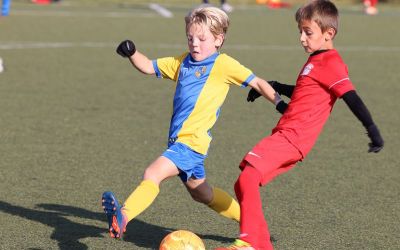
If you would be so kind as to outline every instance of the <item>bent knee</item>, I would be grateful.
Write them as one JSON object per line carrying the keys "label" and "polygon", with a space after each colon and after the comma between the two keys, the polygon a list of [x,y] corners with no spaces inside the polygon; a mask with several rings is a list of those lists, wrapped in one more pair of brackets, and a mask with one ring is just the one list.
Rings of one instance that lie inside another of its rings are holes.
{"label": "bent knee", "polygon": [[255,183],[258,185],[259,185],[262,178],[262,177],[259,171],[253,167],[251,166],[246,166],[241,173],[235,183],[234,187],[235,189],[243,187],[243,185],[250,183]]}
{"label": "bent knee", "polygon": [[205,197],[199,195],[195,195],[191,194],[192,199],[197,202],[207,204],[207,201]]}
{"label": "bent knee", "polygon": [[193,200],[197,202],[205,204],[209,204],[212,200],[213,197],[212,192],[199,192],[196,190],[188,190]]}

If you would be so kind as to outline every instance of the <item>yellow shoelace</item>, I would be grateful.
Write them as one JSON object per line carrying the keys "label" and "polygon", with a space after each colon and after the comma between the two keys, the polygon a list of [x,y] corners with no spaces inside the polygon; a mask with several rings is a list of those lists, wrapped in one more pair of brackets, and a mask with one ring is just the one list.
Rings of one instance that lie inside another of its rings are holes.
{"label": "yellow shoelace", "polygon": [[250,247],[252,246],[248,243],[239,239],[236,239],[234,243],[232,244],[234,245],[229,246],[228,249],[236,250],[237,249],[241,249],[243,247]]}

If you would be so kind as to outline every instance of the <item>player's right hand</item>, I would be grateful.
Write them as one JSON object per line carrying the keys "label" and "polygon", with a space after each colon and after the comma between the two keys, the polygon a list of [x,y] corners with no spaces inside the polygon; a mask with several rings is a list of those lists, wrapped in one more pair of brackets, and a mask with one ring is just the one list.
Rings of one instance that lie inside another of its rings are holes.
{"label": "player's right hand", "polygon": [[117,48],[116,51],[120,56],[125,57],[130,57],[135,54],[136,50],[134,43],[130,40],[124,40],[126,41],[122,41]]}

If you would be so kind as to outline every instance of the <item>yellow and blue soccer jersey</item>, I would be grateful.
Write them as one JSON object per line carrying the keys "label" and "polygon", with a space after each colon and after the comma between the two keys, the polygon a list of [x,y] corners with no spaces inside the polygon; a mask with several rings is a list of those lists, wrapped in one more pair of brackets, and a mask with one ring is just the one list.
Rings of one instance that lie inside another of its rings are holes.
{"label": "yellow and blue soccer jersey", "polygon": [[206,59],[198,62],[194,60],[188,52],[180,56],[160,58],[153,61],[153,64],[157,77],[170,79],[176,81],[176,89],[173,104],[173,111],[169,133],[169,144],[179,142],[188,146],[193,150],[201,154],[206,155],[212,138],[210,131],[219,116],[220,109],[232,84],[245,87],[255,76],[250,70],[231,57],[225,54],[221,54],[217,52]]}

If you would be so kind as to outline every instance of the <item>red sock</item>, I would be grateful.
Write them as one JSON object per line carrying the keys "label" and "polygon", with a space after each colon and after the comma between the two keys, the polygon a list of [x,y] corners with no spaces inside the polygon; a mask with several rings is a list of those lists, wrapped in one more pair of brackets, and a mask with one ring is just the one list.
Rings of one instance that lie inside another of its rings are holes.
{"label": "red sock", "polygon": [[370,3],[372,7],[375,7],[377,5],[378,1],[379,0],[370,0]]}
{"label": "red sock", "polygon": [[274,249],[270,241],[270,237],[266,220],[265,220],[262,208],[262,204],[259,190],[262,177],[258,170],[248,164],[243,170],[235,184],[235,192],[241,208],[240,227],[240,239],[249,243],[256,249],[269,250]]}

